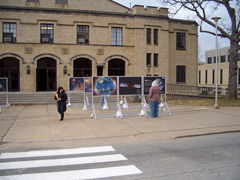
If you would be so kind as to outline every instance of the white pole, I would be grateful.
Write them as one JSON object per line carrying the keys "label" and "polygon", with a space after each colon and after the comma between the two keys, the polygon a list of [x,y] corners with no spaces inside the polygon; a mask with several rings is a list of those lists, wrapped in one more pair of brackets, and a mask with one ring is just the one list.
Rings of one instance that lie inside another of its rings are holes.
{"label": "white pole", "polygon": [[215,21],[216,35],[216,71],[215,69],[216,73],[216,81],[215,96],[215,103],[214,107],[215,109],[219,109],[218,102],[218,40],[217,35],[218,31],[217,26],[218,28],[218,20],[222,18],[219,17],[213,17],[215,18],[211,18]]}

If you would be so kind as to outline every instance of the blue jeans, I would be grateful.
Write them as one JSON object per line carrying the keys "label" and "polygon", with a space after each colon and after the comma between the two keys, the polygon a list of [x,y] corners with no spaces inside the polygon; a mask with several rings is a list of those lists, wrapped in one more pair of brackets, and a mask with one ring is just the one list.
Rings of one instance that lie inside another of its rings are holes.
{"label": "blue jeans", "polygon": [[66,104],[64,103],[60,104],[57,105],[57,109],[59,113],[60,115],[61,113],[61,119],[65,118],[64,117],[64,113],[66,110]]}
{"label": "blue jeans", "polygon": [[159,107],[159,101],[150,101],[150,116],[154,118],[154,117],[158,117]]}
{"label": "blue jeans", "polygon": [[103,106],[104,104],[104,96],[101,96],[100,102],[100,106]]}

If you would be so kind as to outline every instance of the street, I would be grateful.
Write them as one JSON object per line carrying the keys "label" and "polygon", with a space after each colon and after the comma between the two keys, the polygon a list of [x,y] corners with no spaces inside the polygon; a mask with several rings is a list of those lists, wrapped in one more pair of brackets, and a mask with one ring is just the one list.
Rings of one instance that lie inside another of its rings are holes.
{"label": "street", "polygon": [[232,133],[228,134],[224,134],[174,139],[141,143],[123,144],[108,146],[68,149],[45,150],[37,151],[31,151],[19,153],[2,153],[0,157],[0,180],[22,179],[26,180],[31,179],[37,180],[49,179],[47,180],[56,179],[75,180],[86,179],[99,179],[103,178],[111,180],[171,180],[175,179],[182,180],[239,180],[240,174],[240,133]]}

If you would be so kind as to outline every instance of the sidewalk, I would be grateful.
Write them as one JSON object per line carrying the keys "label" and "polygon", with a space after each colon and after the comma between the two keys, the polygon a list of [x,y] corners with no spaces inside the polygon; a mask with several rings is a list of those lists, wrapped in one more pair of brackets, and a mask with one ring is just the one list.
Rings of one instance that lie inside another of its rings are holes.
{"label": "sidewalk", "polygon": [[[70,148],[119,144],[124,143],[133,143],[149,141],[160,140],[190,136],[229,132],[240,132],[240,107],[236,108],[222,108],[218,110],[208,107],[169,105],[172,115],[170,116],[161,116],[157,118],[150,118],[136,116],[132,117],[125,117],[122,119],[112,117],[110,118],[99,118],[96,120],[90,118],[91,111],[86,112],[82,110],[82,106],[76,106],[68,107],[64,121],[59,121],[60,116],[57,112],[56,105],[36,105],[34,106],[12,106],[8,109],[3,108],[0,117],[0,152],[11,151],[18,151],[39,149]],[[109,113],[109,112],[101,110],[97,114]],[[139,109],[135,109],[127,111],[139,111]]]}

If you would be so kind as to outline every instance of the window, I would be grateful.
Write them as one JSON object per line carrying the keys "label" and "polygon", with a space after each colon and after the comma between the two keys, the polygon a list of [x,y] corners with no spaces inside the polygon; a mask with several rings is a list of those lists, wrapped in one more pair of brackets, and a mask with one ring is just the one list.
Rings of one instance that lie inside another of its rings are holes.
{"label": "window", "polygon": [[146,65],[151,67],[151,53],[147,53],[146,60]]}
{"label": "window", "polygon": [[216,63],[216,55],[214,58],[214,63]]}
{"label": "window", "polygon": [[223,82],[223,69],[220,69],[220,84],[224,83]]}
{"label": "window", "polygon": [[207,78],[208,74],[207,70],[205,70],[205,84],[209,83],[208,82],[208,76]]}
{"label": "window", "polygon": [[158,45],[158,29],[154,29],[154,45]]}
{"label": "window", "polygon": [[113,59],[109,61],[108,64],[108,76],[125,76],[125,61],[120,59]]}
{"label": "window", "polygon": [[53,41],[54,33],[53,35],[54,29],[54,25],[52,24],[41,24],[41,43],[53,43]]}
{"label": "window", "polygon": [[222,56],[221,57],[221,63],[227,62],[226,61],[226,56],[224,55]]}
{"label": "window", "polygon": [[68,4],[68,0],[56,0],[56,4]]}
{"label": "window", "polygon": [[104,67],[101,66],[97,67],[97,76],[103,76],[103,68]]}
{"label": "window", "polygon": [[212,64],[212,57],[208,57],[208,64]]}
{"label": "window", "polygon": [[5,42],[16,43],[16,23],[3,23],[3,42]]}
{"label": "window", "polygon": [[177,68],[176,72],[177,70],[176,74],[177,78],[176,76],[177,83],[185,83],[186,81],[186,66],[177,66]]}
{"label": "window", "polygon": [[201,84],[201,71],[199,69],[199,84]]}
{"label": "window", "polygon": [[147,37],[147,44],[151,44],[151,29],[149,28],[147,28],[147,35],[146,33]]}
{"label": "window", "polygon": [[77,43],[80,44],[89,44],[89,26],[83,25],[78,25],[77,28]]}
{"label": "window", "polygon": [[154,54],[154,67],[158,67],[158,54]]}
{"label": "window", "polygon": [[216,83],[215,82],[215,70],[212,70],[212,84]]}
{"label": "window", "polygon": [[186,33],[176,33],[176,46],[177,50],[186,50]]}
{"label": "window", "polygon": [[112,27],[111,30],[111,45],[120,46],[122,45],[122,28],[114,27]]}
{"label": "window", "polygon": [[39,2],[39,0],[27,0],[27,2]]}
{"label": "window", "polygon": [[230,62],[230,55],[228,55],[228,62]]}
{"label": "window", "polygon": [[236,61],[240,61],[240,53],[238,53],[238,60]]}

